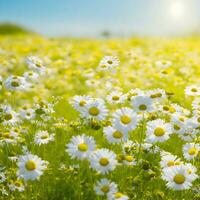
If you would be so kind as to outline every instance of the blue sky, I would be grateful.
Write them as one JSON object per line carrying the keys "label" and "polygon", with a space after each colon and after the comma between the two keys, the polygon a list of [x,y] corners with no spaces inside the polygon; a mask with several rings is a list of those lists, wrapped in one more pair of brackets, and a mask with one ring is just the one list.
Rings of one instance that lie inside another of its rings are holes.
{"label": "blue sky", "polygon": [[184,35],[200,29],[200,0],[0,0],[0,22],[11,22],[23,25],[37,32],[50,36],[62,36],[66,35],[79,37],[80,36],[96,36],[104,30],[108,30],[117,35],[128,35],[132,34],[141,35]]}

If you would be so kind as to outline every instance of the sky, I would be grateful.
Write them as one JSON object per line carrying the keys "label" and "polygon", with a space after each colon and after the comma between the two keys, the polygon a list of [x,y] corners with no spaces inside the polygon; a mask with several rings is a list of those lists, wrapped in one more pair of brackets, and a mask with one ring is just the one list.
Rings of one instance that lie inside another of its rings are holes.
{"label": "sky", "polygon": [[49,36],[72,36],[76,37],[97,36],[105,30],[110,32],[115,35],[125,36],[130,35],[149,36],[186,35],[194,32],[198,30],[200,31],[200,0],[0,0],[0,22],[9,22],[19,24],[37,32]]}

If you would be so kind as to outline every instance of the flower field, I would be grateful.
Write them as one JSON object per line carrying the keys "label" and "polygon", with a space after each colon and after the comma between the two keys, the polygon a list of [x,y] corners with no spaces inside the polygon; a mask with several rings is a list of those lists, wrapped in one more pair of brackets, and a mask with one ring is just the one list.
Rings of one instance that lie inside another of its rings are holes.
{"label": "flower field", "polygon": [[0,36],[0,166],[0,200],[7,200],[135,200],[153,200],[157,199],[172,200],[200,200],[200,183],[199,179],[200,159],[199,155],[200,143],[200,38],[169,39],[157,38],[101,39],[89,39],[45,38],[40,35],[22,35]]}

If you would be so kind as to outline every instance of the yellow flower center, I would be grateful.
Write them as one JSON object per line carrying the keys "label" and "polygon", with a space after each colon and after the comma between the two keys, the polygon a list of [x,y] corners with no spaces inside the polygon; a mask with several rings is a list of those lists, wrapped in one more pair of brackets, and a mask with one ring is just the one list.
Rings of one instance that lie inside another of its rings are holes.
{"label": "yellow flower center", "polygon": [[6,114],[4,117],[4,119],[8,121],[12,119],[14,117],[10,114]]}
{"label": "yellow flower center", "polygon": [[131,122],[131,118],[127,115],[123,115],[122,117],[121,115],[121,122],[124,124],[129,124]]}
{"label": "yellow flower center", "polygon": [[169,106],[163,106],[163,110],[168,111],[169,111],[170,107],[169,109]]}
{"label": "yellow flower center", "polygon": [[14,183],[16,187],[21,187],[22,186],[22,182],[18,181],[14,181],[16,182]]}
{"label": "yellow flower center", "polygon": [[189,155],[195,155],[197,153],[197,149],[194,147],[193,147],[189,149],[188,152]]}
{"label": "yellow flower center", "polygon": [[79,106],[82,107],[86,104],[86,101],[83,100],[79,102]]}
{"label": "yellow flower center", "polygon": [[119,100],[119,96],[114,96],[113,95],[112,100],[117,101]]}
{"label": "yellow flower center", "polygon": [[170,107],[169,110],[170,114],[171,113],[177,112],[176,111],[174,107]]}
{"label": "yellow flower center", "polygon": [[47,139],[48,137],[47,133],[46,135],[42,135],[41,138],[42,139]]}
{"label": "yellow flower center", "polygon": [[116,193],[115,194],[115,198],[120,198],[124,195],[122,193],[118,192]]}
{"label": "yellow flower center", "polygon": [[181,174],[176,174],[173,179],[176,184],[183,184],[185,181],[185,176]]}
{"label": "yellow flower center", "polygon": [[138,109],[143,111],[147,109],[147,106],[145,104],[141,104],[139,107],[140,108]]}
{"label": "yellow flower center", "polygon": [[191,90],[192,92],[196,92],[199,91],[195,88],[192,88]]}
{"label": "yellow flower center", "polygon": [[19,87],[19,82],[16,81],[12,81],[11,84],[11,86],[15,87]]}
{"label": "yellow flower center", "polygon": [[91,107],[89,110],[89,114],[93,116],[97,116],[99,113],[99,109],[96,107]]}
{"label": "yellow flower center", "polygon": [[35,162],[31,160],[28,160],[25,165],[25,167],[28,171],[32,171],[36,169],[36,167],[37,167]]}
{"label": "yellow flower center", "polygon": [[164,135],[165,134],[165,130],[161,127],[157,127],[154,131],[154,135],[158,136],[159,137]]}
{"label": "yellow flower center", "polygon": [[128,155],[123,158],[128,162],[132,162],[134,160],[133,156]]}
{"label": "yellow flower center", "polygon": [[107,158],[103,157],[104,158],[101,158],[99,162],[101,164],[99,165],[106,166],[109,164],[109,160]]}
{"label": "yellow flower center", "polygon": [[113,61],[112,60],[108,60],[107,63],[109,64],[113,64]]}
{"label": "yellow flower center", "polygon": [[108,193],[110,189],[108,185],[103,185],[105,186],[101,187],[101,191],[105,193]]}
{"label": "yellow flower center", "polygon": [[88,149],[88,145],[84,143],[82,143],[78,145],[78,149],[81,151],[87,151]]}
{"label": "yellow flower center", "polygon": [[175,165],[175,162],[173,161],[168,161],[167,166],[170,167]]}
{"label": "yellow flower center", "polygon": [[113,137],[117,139],[121,138],[123,135],[120,131],[116,131],[113,133]]}

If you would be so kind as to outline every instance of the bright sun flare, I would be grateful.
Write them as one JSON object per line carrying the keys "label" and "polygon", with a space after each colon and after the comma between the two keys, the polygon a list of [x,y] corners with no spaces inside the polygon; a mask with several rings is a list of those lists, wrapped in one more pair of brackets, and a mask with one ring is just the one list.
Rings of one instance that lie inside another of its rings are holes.
{"label": "bright sun flare", "polygon": [[172,17],[176,18],[180,18],[184,16],[186,9],[186,7],[183,1],[175,1],[171,3],[170,8],[170,13]]}

